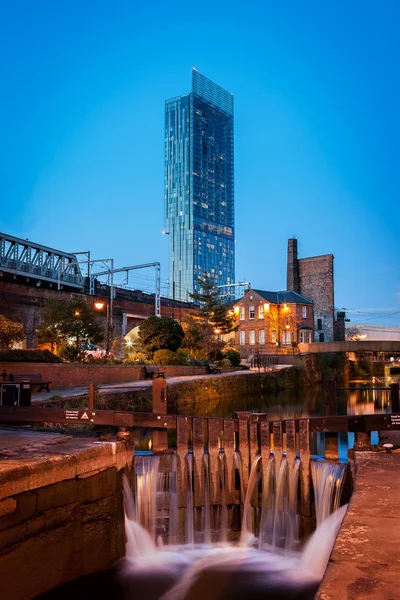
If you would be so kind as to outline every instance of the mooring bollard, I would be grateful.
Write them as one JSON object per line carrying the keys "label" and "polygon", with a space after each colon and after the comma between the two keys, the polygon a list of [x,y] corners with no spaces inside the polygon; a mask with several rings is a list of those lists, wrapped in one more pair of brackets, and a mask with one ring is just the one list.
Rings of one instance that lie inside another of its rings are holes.
{"label": "mooring bollard", "polygon": [[[152,391],[152,412],[159,414],[167,414],[167,387],[166,380],[162,377],[153,380]],[[168,449],[167,430],[161,430],[153,429],[153,451],[158,452],[166,451]]]}
{"label": "mooring bollard", "polygon": [[391,385],[390,383],[391,397],[391,403],[392,413],[399,413],[400,411],[400,384],[398,383],[392,383]]}

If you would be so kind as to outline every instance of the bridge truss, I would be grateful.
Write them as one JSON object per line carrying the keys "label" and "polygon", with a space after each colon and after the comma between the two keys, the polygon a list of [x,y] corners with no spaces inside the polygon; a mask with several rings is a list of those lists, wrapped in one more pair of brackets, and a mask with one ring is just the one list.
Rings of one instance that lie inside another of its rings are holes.
{"label": "bridge truss", "polygon": [[15,276],[21,276],[38,280],[38,285],[42,281],[57,284],[60,272],[63,272],[63,281],[64,285],[78,289],[82,289],[84,285],[84,279],[75,255],[67,253],[34,243],[23,239],[0,233],[0,271],[11,274]]}

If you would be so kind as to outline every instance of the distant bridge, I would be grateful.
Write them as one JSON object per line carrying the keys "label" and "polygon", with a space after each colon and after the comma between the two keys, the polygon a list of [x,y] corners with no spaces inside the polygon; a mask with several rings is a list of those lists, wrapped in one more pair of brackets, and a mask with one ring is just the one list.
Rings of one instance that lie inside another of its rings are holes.
{"label": "distant bridge", "polygon": [[31,278],[37,280],[38,284],[42,281],[57,284],[59,275],[61,272],[63,284],[69,287],[81,289],[84,287],[84,279],[75,255],[67,253],[34,243],[2,233],[0,233],[0,271],[14,275],[14,278],[20,277]]}
{"label": "distant bridge", "polygon": [[388,341],[364,340],[362,341],[351,341],[327,342],[304,344],[299,344],[298,348],[301,354],[324,353],[349,352],[362,353],[368,354],[373,353],[400,354],[400,341]]}

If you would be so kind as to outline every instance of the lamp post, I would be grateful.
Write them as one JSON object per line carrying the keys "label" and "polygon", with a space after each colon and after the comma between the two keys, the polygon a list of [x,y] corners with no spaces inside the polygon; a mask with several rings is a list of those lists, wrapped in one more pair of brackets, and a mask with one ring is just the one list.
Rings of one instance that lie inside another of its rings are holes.
{"label": "lamp post", "polygon": [[94,305],[95,309],[99,311],[103,310],[105,305],[106,307],[106,353],[108,356],[110,349],[110,306],[108,302],[104,302],[103,300],[99,300],[94,303]]}

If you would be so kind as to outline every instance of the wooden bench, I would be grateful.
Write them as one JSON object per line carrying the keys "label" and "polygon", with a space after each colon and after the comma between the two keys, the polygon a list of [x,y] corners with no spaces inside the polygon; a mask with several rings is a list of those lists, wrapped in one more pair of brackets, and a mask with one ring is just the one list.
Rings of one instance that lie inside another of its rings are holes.
{"label": "wooden bench", "polygon": [[160,371],[158,366],[149,365],[145,365],[144,368],[145,379],[149,378],[153,380],[156,378],[164,378],[165,376],[165,372]]}
{"label": "wooden bench", "polygon": [[209,364],[208,367],[208,373],[211,374],[220,374],[222,373],[221,368],[217,367],[217,365],[215,364]]}
{"label": "wooden bench", "polygon": [[11,373],[8,379],[12,382],[21,382],[28,381],[32,384],[36,384],[39,385],[38,393],[43,389],[50,393],[49,386],[52,382],[50,381],[46,382],[42,380],[42,375],[39,373],[29,373],[25,374],[17,373],[15,374]]}

